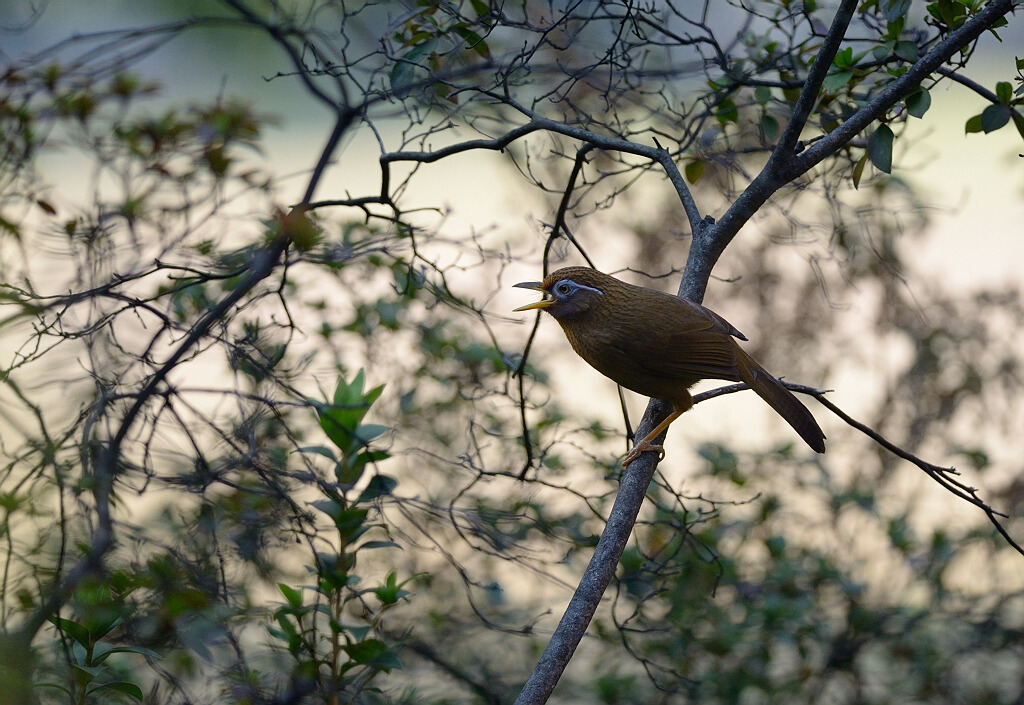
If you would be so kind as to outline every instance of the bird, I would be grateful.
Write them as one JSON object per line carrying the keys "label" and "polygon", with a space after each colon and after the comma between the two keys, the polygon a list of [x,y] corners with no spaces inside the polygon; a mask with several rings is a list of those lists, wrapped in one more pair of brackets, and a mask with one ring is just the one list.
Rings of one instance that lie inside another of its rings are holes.
{"label": "bird", "polygon": [[672,403],[672,413],[629,451],[622,463],[624,469],[644,452],[664,450],[652,441],[694,404],[689,389],[701,379],[716,379],[745,383],[791,425],[812,450],[823,454],[825,436],[811,412],[778,380],[741,348],[736,341],[748,339],[719,314],[697,303],[650,288],[633,285],[588,267],[565,267],[550,274],[542,281],[519,282],[513,286],[542,292],[543,299],[520,307],[513,311],[542,310],[557,320],[574,351],[596,370],[623,387],[648,397],[666,399]]}

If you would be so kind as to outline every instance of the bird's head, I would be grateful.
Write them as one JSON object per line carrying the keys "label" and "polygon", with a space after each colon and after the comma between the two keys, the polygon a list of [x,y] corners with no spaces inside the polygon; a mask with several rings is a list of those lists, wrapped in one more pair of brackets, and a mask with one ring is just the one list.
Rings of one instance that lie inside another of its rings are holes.
{"label": "bird's head", "polygon": [[609,289],[617,280],[596,270],[583,267],[571,267],[560,269],[549,275],[541,282],[522,282],[513,286],[543,292],[544,297],[539,301],[516,308],[515,311],[538,309],[546,311],[558,320],[567,320],[583,315],[601,305]]}

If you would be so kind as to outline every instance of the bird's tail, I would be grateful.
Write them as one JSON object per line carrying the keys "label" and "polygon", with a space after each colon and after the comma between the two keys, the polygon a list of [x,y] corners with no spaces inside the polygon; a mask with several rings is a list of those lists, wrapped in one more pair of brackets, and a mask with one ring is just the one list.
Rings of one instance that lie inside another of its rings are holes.
{"label": "bird's tail", "polygon": [[810,448],[822,454],[825,450],[824,440],[825,436],[810,411],[778,380],[748,355],[736,346],[740,352],[738,368],[741,380],[745,383],[763,399],[793,427]]}

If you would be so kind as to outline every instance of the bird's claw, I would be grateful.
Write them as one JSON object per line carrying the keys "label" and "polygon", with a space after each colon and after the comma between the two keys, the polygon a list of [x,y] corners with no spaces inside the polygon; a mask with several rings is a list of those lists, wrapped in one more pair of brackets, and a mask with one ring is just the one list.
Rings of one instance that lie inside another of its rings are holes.
{"label": "bird's claw", "polygon": [[655,451],[659,453],[659,462],[664,456],[664,450],[663,446],[647,442],[641,442],[628,452],[621,464],[621,468],[626,468],[644,452]]}

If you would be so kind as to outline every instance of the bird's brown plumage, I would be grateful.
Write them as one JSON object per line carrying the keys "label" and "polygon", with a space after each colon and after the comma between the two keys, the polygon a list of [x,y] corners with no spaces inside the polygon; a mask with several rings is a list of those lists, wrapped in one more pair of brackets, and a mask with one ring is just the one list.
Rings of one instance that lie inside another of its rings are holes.
{"label": "bird's brown plumage", "polygon": [[625,465],[645,450],[656,449],[650,441],[693,404],[689,388],[700,380],[710,378],[746,383],[792,426],[813,450],[824,453],[824,435],[809,410],[783,385],[740,348],[735,339],[747,339],[722,317],[699,304],[644,287],[634,286],[593,269],[571,266],[552,273],[542,282],[524,282],[515,286],[543,291],[545,298],[516,310],[544,309],[558,321],[575,351],[595,369],[626,388],[646,396],[669,399],[675,412],[637,445],[627,458]]}

